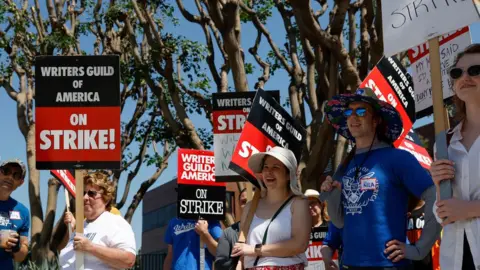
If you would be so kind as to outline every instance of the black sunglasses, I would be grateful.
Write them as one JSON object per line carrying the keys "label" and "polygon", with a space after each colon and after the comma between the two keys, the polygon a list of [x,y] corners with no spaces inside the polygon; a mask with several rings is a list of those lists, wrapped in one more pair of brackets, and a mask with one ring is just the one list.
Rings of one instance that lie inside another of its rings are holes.
{"label": "black sunglasses", "polygon": [[360,117],[364,117],[366,115],[367,109],[362,107],[359,107],[355,109],[348,108],[344,110],[343,114],[346,118],[350,117],[354,112],[356,116]]}
{"label": "black sunglasses", "polygon": [[84,191],[84,197],[87,193],[90,198],[94,198],[101,192],[99,192],[92,190],[87,190],[89,191]]}
{"label": "black sunglasses", "polygon": [[[465,70],[464,70],[460,68],[457,67],[450,69],[449,74],[451,78],[455,80],[461,78],[463,75]],[[480,75],[480,65],[472,65],[466,69],[467,74],[471,77],[474,77]]]}
{"label": "black sunglasses", "polygon": [[22,172],[15,172],[11,167],[5,166],[3,167],[1,167],[0,170],[1,173],[6,176],[12,175],[13,179],[18,181],[22,179]]}

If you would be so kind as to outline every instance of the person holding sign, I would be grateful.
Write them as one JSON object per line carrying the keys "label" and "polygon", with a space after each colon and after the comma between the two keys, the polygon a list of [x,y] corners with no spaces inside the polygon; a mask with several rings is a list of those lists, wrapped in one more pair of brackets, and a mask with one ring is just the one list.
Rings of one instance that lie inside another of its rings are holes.
{"label": "person holding sign", "polygon": [[[261,174],[261,183],[266,189],[264,195],[258,202],[246,239],[246,243],[236,243],[232,251],[232,257],[244,257],[243,266],[241,260],[236,268],[270,269],[294,270],[304,269],[308,262],[305,254],[309,241],[312,223],[307,200],[305,200],[296,176],[297,166],[297,161],[294,154],[291,150],[277,146],[268,151],[252,155],[248,161],[248,166],[255,174]],[[242,228],[247,216],[251,205],[250,201],[245,207],[241,219]]]}
{"label": "person holding sign", "polygon": [[[307,189],[304,194],[307,198],[309,203],[310,213],[312,217],[312,226],[310,236],[310,243],[308,248],[306,252],[307,259],[310,261],[306,269],[310,270],[319,269],[323,269],[324,264],[322,254],[320,251],[327,234],[329,225],[329,219],[326,207],[326,204],[320,201],[320,194],[318,191],[311,189]],[[329,260],[327,265],[335,264],[333,260]]]}
{"label": "person holding sign", "polygon": [[[346,94],[335,96],[325,105],[325,111],[328,121],[340,135],[355,143],[355,146],[333,177],[335,181],[329,175],[322,185],[322,196],[328,201],[328,212],[333,223],[339,228],[343,228],[343,246],[342,265],[351,270],[372,267],[371,269],[409,269],[412,260],[420,260],[427,255],[440,233],[440,229],[431,210],[435,200],[435,188],[431,178],[413,155],[404,150],[393,148],[393,142],[402,134],[402,121],[398,112],[389,103],[364,95],[369,89],[358,89],[355,94]],[[424,233],[414,245],[405,245],[408,201],[410,195],[423,199],[426,205]]]}
{"label": "person holding sign", "polygon": [[175,217],[170,221],[165,234],[165,243],[168,244],[168,252],[163,265],[163,270],[167,270],[200,269],[200,238],[206,244],[207,248],[205,252],[205,260],[204,265],[206,270],[212,269],[212,265],[218,244],[218,240],[222,232],[220,224],[218,221],[214,221],[198,220],[199,221],[180,219]]}
{"label": "person holding sign", "polygon": [[[450,137],[448,149],[448,156],[450,160],[435,160],[431,166],[431,173],[437,189],[437,201],[434,210],[438,221],[443,227],[443,235],[440,252],[440,265],[442,269],[464,270],[475,269],[480,269],[480,210],[480,146],[479,142],[480,124],[480,44],[473,44],[457,56],[450,74],[453,81],[454,97],[456,108],[456,117],[460,123],[446,136]],[[455,179],[452,183],[453,191],[453,198],[439,201],[440,181]]]}
{"label": "person holding sign", "polygon": [[[74,235],[70,238],[66,247],[60,252],[59,259],[61,269],[75,269],[75,251],[83,251],[85,254],[84,269],[100,270],[129,268],[134,265],[136,257],[136,246],[134,234],[131,225],[122,217],[109,212],[112,203],[114,192],[114,184],[108,178],[108,176],[102,173],[95,173],[84,176],[85,189],[83,198],[84,202],[84,213],[86,219],[84,223],[84,235]],[[66,212],[64,219],[65,225],[75,224],[75,218],[70,212]]]}
{"label": "person holding sign", "polygon": [[28,254],[28,235],[30,227],[30,215],[28,209],[22,204],[11,197],[11,193],[24,183],[26,172],[25,165],[18,158],[0,163],[0,263],[1,269],[9,270],[13,269],[13,261],[22,262]]}

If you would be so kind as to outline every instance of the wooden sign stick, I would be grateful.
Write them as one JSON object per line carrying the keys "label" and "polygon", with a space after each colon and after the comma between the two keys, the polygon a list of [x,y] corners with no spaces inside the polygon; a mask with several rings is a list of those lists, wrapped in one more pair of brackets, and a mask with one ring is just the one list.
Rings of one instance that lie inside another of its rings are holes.
{"label": "wooden sign stick", "polygon": [[[78,170],[75,170],[76,190],[75,202],[76,210],[75,216],[76,222],[76,235],[83,236],[84,222],[84,204],[83,200],[84,188],[84,181],[82,171]],[[76,266],[76,270],[84,270],[84,253],[80,251],[74,251],[76,252],[75,256],[76,260],[75,264]]]}
{"label": "wooden sign stick", "polygon": [[[443,102],[443,98],[442,77],[441,72],[440,51],[439,38],[436,37],[429,40],[430,67],[431,71],[432,91],[435,133],[436,151],[436,159],[448,159],[446,133],[449,128],[448,125],[448,118]],[[440,200],[450,199],[452,196],[452,188],[451,181],[442,181],[440,185]]]}

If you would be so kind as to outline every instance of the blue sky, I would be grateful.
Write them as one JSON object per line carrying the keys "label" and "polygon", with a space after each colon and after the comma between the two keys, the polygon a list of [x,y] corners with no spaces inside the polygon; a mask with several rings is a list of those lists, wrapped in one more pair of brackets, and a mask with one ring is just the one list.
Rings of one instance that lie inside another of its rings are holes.
{"label": "blue sky", "polygon": [[[4,89],[0,89],[0,109],[1,113],[0,122],[0,160],[16,157],[26,161],[25,142],[20,132],[17,124],[16,109],[16,103],[9,98]],[[165,24],[167,31],[175,32],[197,41],[204,43],[204,37],[201,28],[195,24],[180,20],[180,26],[174,26],[170,23]],[[287,91],[286,87],[289,83],[289,77],[283,70],[279,70],[270,78],[265,87],[266,90],[280,90],[282,102],[287,95]],[[140,186],[142,182],[150,177],[156,168],[152,167],[143,166],[132,185],[128,197],[126,206],[120,211],[124,214],[133,196]],[[279,47],[283,47],[285,32],[283,27],[274,27],[277,25],[283,25],[279,17],[275,13],[274,17],[269,20],[267,24],[271,34]],[[256,63],[247,51],[252,46],[256,36],[256,30],[251,27],[242,27],[242,46],[246,53],[246,60],[250,63]],[[174,178],[176,174],[176,153],[170,158],[169,166],[164,172],[152,188],[154,188]],[[137,240],[137,248],[141,248],[142,214],[142,204],[137,209],[133,218],[132,224]],[[44,210],[46,206],[47,196],[47,187],[50,176],[49,171],[42,171],[40,175],[41,179],[41,196]],[[26,180],[25,184],[15,191],[12,196],[29,207],[28,198],[28,184]],[[476,23],[470,27],[473,42],[480,42],[480,24]],[[57,204],[57,219],[65,207],[65,202],[62,188],[59,193]],[[261,69],[257,67],[252,75],[249,76],[249,87],[252,90],[257,78],[261,75]],[[204,117],[192,117],[193,123],[200,123],[199,127],[212,128],[206,121]],[[127,120],[134,107],[129,103],[125,108],[122,116],[122,120]],[[82,49],[89,51],[93,43],[90,38],[82,39]],[[258,53],[262,56],[265,56],[269,49],[264,39]],[[123,194],[125,179],[121,179],[119,187],[119,196]],[[431,118],[417,120],[416,125],[422,125],[431,121]],[[191,1],[184,1],[187,8],[193,12],[197,10],[192,6]],[[327,25],[326,20],[329,15],[324,15],[321,21],[323,28]],[[183,18],[181,14],[176,14],[176,18]],[[230,74],[230,82],[229,86],[233,86]],[[220,62],[221,58],[218,53],[217,58]]]}

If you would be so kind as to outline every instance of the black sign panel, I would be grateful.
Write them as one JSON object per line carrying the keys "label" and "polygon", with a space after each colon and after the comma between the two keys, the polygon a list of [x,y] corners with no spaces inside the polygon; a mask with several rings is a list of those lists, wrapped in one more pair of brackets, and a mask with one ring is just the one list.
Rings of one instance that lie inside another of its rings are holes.
{"label": "black sign panel", "polygon": [[177,214],[177,218],[198,220],[199,219],[210,220],[224,220],[226,208],[225,202],[226,186],[220,186],[192,185],[178,184]]}
{"label": "black sign panel", "polygon": [[280,146],[290,149],[294,153],[297,160],[300,160],[302,150],[304,146],[306,131],[300,123],[291,117],[285,109],[269,95],[264,90],[258,90],[256,95],[250,112],[234,152],[229,168],[235,171],[250,181],[255,185],[258,186],[255,176],[252,171],[248,168],[248,159],[252,154],[265,151],[271,147]]}
{"label": "black sign panel", "polygon": [[40,89],[41,95],[38,90],[35,101],[37,107],[97,107],[120,106],[120,76],[119,57],[115,55],[108,55],[106,56],[40,56],[36,58],[35,79],[36,89]]}

